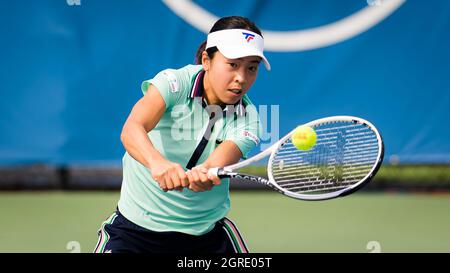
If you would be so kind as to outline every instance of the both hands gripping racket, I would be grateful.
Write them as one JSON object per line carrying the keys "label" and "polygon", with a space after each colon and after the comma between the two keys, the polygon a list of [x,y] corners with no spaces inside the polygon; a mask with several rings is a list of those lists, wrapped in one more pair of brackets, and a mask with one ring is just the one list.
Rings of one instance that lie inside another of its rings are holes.
{"label": "both hands gripping racket", "polygon": [[[210,174],[216,175],[220,178],[236,178],[258,182],[268,186],[289,197],[304,200],[323,200],[345,196],[358,190],[370,181],[378,170],[382,162],[384,154],[384,147],[382,138],[377,129],[369,122],[361,118],[349,116],[334,116],[316,120],[305,124],[314,129],[317,135],[317,141],[314,147],[307,151],[298,150],[292,143],[291,136],[294,130],[285,136],[269,148],[247,160],[222,168],[213,168],[209,170]],[[267,168],[267,178],[234,172],[238,169],[249,165],[266,157],[270,156]]]}

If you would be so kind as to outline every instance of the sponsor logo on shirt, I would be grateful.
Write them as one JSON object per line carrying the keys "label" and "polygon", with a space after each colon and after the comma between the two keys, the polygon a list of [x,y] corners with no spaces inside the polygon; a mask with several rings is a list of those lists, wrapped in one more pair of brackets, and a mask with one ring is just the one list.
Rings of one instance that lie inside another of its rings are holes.
{"label": "sponsor logo on shirt", "polygon": [[170,90],[172,93],[179,92],[179,86],[176,75],[172,72],[167,70],[162,73],[166,76],[166,77],[168,81],[170,89]]}
{"label": "sponsor logo on shirt", "polygon": [[244,132],[243,130],[243,136],[248,139],[252,141],[257,145],[258,145],[260,140],[259,139],[257,136],[250,132],[245,130]]}

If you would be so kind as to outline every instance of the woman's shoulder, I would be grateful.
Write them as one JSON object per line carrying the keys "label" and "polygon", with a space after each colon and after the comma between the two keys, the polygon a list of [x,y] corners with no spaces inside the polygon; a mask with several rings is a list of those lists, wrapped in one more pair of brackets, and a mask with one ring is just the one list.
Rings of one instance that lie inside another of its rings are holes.
{"label": "woman's shoulder", "polygon": [[179,91],[185,92],[189,92],[194,81],[199,72],[203,69],[201,65],[192,65],[190,64],[183,67],[177,69],[169,68],[162,71],[161,72],[167,79],[172,85],[176,85],[180,89]]}
{"label": "woman's shoulder", "polygon": [[203,68],[202,65],[197,65],[189,64],[183,67],[178,69],[181,73],[185,73],[191,77],[195,77],[202,69]]}
{"label": "woman's shoulder", "polygon": [[183,93],[190,92],[191,87],[196,76],[202,69],[202,65],[187,65],[180,68],[169,68],[162,70],[158,73],[152,78],[148,80],[143,81],[142,86],[142,90],[145,94],[149,85],[152,84],[156,86],[161,92],[173,93],[175,94],[177,93],[181,95]]}
{"label": "woman's shoulder", "polygon": [[183,67],[175,69],[171,68],[166,69],[160,72],[168,74],[169,73],[171,74],[179,80],[182,81],[186,81],[191,82],[193,78],[195,78],[200,71],[202,70],[202,66],[200,65],[194,65],[190,64]]}

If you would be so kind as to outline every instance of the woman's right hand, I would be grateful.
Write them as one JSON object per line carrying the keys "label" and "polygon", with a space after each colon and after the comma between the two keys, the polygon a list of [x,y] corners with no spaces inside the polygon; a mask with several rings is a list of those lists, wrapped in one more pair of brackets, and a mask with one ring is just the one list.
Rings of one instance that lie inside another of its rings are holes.
{"label": "woman's right hand", "polygon": [[157,181],[161,189],[166,192],[173,189],[177,190],[181,192],[183,188],[189,186],[188,178],[184,170],[181,165],[167,160],[161,160],[156,162],[152,162],[152,166],[150,168],[151,174],[155,181]]}

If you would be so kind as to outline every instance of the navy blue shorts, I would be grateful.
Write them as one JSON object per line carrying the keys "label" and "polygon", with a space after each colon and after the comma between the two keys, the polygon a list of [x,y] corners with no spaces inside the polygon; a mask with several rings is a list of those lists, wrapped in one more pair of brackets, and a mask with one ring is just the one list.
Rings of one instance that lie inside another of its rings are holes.
{"label": "navy blue shorts", "polygon": [[248,249],[241,235],[233,222],[227,218],[220,219],[211,231],[203,235],[198,236],[177,232],[157,232],[149,230],[135,224],[127,219],[117,210],[102,225],[98,233],[99,238],[94,253],[184,253],[191,254],[212,253],[248,253]]}

